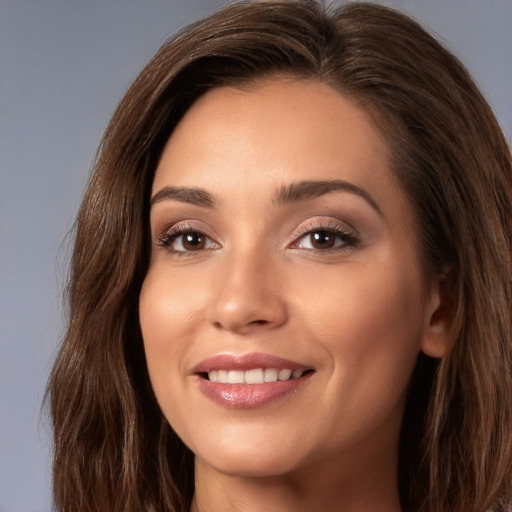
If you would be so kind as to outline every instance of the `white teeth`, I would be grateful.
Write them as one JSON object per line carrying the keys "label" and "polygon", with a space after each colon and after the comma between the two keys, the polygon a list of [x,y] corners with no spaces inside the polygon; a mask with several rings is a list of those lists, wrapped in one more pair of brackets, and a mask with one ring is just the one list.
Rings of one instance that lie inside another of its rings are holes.
{"label": "white teeth", "polygon": [[280,371],[279,370],[278,378],[280,381],[289,380],[292,374],[292,371],[288,369],[284,369]]}
{"label": "white teeth", "polygon": [[257,368],[245,371],[237,370],[213,370],[208,373],[208,379],[212,382],[216,382],[226,384],[261,384],[265,382],[270,382],[283,381],[300,378],[304,372],[303,370],[297,370],[283,369],[279,370],[274,368]]}
{"label": "white teeth", "polygon": [[256,384],[263,383],[264,381],[264,373],[263,369],[259,368],[260,369],[255,369],[246,371],[245,374],[245,383],[252,384]]}
{"label": "white teeth", "polygon": [[267,382],[276,382],[278,379],[278,370],[274,368],[266,368],[264,372],[264,381]]}
{"label": "white teeth", "polygon": [[243,371],[229,371],[228,374],[228,383],[233,384],[243,384],[245,380],[245,372]]}

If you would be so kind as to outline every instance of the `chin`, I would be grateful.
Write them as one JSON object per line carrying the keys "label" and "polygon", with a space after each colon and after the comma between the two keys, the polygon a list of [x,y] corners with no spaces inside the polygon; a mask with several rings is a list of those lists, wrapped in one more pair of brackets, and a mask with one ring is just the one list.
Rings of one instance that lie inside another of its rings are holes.
{"label": "chin", "polygon": [[281,476],[291,473],[297,466],[296,461],[292,461],[281,457],[277,458],[273,455],[253,457],[244,453],[236,453],[232,454],[224,454],[222,460],[217,459],[212,461],[196,457],[196,461],[211,467],[215,471],[231,477],[248,478],[269,478]]}
{"label": "chin", "polygon": [[247,442],[239,440],[235,441],[224,438],[221,440],[217,439],[211,443],[205,443],[204,450],[201,445],[192,450],[196,455],[197,463],[202,463],[223,474],[238,477],[273,477],[289,473],[301,466],[303,456],[298,452],[296,443],[289,447],[284,443],[277,443],[275,439],[270,442],[259,436],[258,441]]}

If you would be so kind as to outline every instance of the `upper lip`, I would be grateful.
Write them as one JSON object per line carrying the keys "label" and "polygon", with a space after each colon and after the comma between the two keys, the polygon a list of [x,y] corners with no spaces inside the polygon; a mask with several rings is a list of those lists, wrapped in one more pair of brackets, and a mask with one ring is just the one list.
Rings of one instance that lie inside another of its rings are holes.
{"label": "upper lip", "polygon": [[193,369],[193,373],[204,373],[216,370],[249,370],[257,368],[274,368],[279,370],[283,369],[298,370],[307,370],[312,368],[299,363],[268,354],[260,353],[250,353],[248,354],[219,354],[204,360],[197,364]]}

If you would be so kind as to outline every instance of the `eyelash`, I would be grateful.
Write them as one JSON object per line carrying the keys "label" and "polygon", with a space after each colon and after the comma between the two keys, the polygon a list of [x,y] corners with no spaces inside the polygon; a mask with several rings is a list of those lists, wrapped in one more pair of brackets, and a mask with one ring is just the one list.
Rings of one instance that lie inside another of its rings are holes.
{"label": "eyelash", "polygon": [[186,224],[177,224],[164,230],[158,238],[157,245],[170,253],[179,257],[183,257],[192,256],[203,250],[207,250],[209,249],[191,250],[190,251],[184,250],[176,250],[172,248],[172,244],[179,238],[189,234],[198,235],[213,244],[218,245],[210,239],[211,238],[202,231],[193,226]]}
{"label": "eyelash", "polygon": [[[324,254],[338,252],[354,247],[358,244],[359,240],[352,230],[346,227],[333,223],[325,225],[306,225],[293,235],[294,241],[289,247]],[[178,224],[166,229],[162,233],[158,238],[157,245],[166,250],[173,255],[180,257],[194,256],[199,252],[212,249],[212,247],[197,249],[199,250],[177,250],[172,248],[172,244],[181,237],[188,235],[198,235],[211,244],[218,246],[218,244],[202,231],[193,226],[185,224]],[[324,233],[328,236],[333,235],[337,238],[339,243],[333,247],[324,249],[306,248],[300,246],[301,240],[316,233]]]}
{"label": "eyelash", "polygon": [[[354,247],[358,244],[359,240],[354,232],[347,227],[334,223],[330,223],[326,225],[318,224],[312,224],[304,226],[298,232],[294,234],[294,242],[292,243],[292,247],[322,254],[326,254],[343,251]],[[341,243],[330,248],[323,249],[307,248],[299,247],[300,242],[308,236],[315,234],[324,233],[328,235],[333,235],[338,238]]]}

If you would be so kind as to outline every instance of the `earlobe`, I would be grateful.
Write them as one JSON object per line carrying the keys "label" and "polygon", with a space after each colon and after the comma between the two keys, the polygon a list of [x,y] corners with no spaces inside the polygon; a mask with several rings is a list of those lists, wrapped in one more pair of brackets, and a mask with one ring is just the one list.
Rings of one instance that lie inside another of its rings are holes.
{"label": "earlobe", "polygon": [[433,358],[441,358],[445,356],[451,347],[453,340],[453,307],[451,299],[449,273],[443,272],[438,274],[433,282],[429,300],[425,309],[425,329],[421,346],[421,349],[424,354]]}

